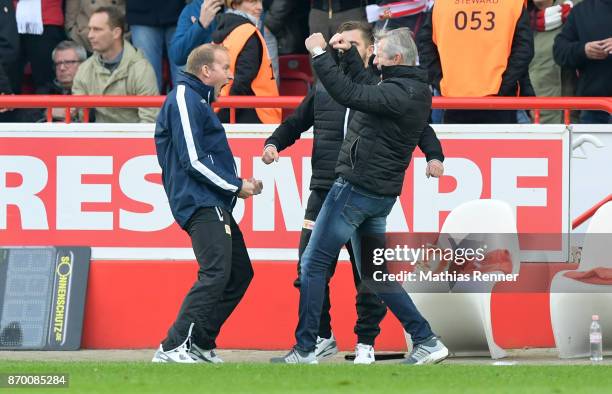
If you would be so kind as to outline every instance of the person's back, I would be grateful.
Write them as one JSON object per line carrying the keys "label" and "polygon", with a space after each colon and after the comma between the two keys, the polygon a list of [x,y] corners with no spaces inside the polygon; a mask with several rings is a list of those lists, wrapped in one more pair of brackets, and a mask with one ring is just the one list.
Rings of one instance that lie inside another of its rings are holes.
{"label": "person's back", "polygon": [[[428,69],[430,82],[440,91],[442,96],[455,97],[517,96],[519,92],[519,82],[528,72],[528,66],[533,56],[533,37],[523,0],[500,2],[465,2],[444,1],[436,2],[429,17],[418,35],[421,64]],[[448,110],[445,114],[445,121],[464,123],[516,123],[516,111],[455,111]]]}

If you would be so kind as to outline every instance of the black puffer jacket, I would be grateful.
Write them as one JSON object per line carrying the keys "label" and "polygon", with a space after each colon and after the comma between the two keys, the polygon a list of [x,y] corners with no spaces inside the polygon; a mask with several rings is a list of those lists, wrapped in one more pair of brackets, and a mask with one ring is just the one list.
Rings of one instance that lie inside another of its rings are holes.
{"label": "black puffer jacket", "polygon": [[377,194],[397,196],[401,193],[405,172],[410,162],[413,151],[419,141],[422,132],[427,126],[427,121],[431,107],[431,94],[427,84],[427,73],[418,67],[401,66],[383,67],[381,84],[375,85],[365,85],[356,83],[341,72],[328,51],[313,60],[313,67],[320,80],[334,100],[356,111],[348,127],[339,155],[335,173],[343,177],[353,184]]}
{"label": "black puffer jacket", "polygon": [[[313,127],[313,148],[311,161],[312,169],[312,175],[310,183],[310,189],[330,190],[335,178],[335,169],[341,146],[344,139],[343,130],[347,109],[333,100],[319,81],[296,109],[294,113],[283,122],[266,141],[264,145],[273,144],[279,152],[294,144],[296,140],[300,139],[302,133]],[[351,48],[342,59],[343,66],[354,80],[360,79],[362,83],[375,84],[380,82],[380,77],[375,72],[376,68],[372,66],[366,70],[356,48]],[[434,159],[445,161],[441,145],[433,129],[428,125],[420,135],[418,146],[425,155],[427,162]],[[356,112],[349,111],[349,122]]]}

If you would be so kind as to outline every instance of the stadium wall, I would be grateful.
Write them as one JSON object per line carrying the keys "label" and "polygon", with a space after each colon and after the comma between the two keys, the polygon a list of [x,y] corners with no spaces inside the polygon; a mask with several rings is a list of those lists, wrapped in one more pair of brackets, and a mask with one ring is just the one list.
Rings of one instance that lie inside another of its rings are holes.
{"label": "stadium wall", "polygon": [[[151,125],[55,124],[0,125],[0,234],[3,246],[86,245],[93,249],[84,327],[83,348],[131,348],[156,347],[174,317],[184,296],[194,279],[197,268],[186,235],[173,223],[162,188],[154,148]],[[569,218],[577,215],[570,206],[570,129],[564,125],[465,126],[436,126],[447,156],[445,177],[440,180],[424,178],[425,160],[419,151],[406,175],[404,190],[388,221],[390,232],[437,232],[449,211],[462,202],[477,198],[499,198],[515,206],[519,232],[569,234]],[[311,132],[281,156],[281,161],[267,168],[259,161],[264,139],[273,129],[265,125],[230,125],[228,131],[241,176],[262,178],[266,186],[263,194],[238,205],[234,214],[244,233],[255,270],[255,278],[244,299],[226,325],[219,340],[219,346],[231,348],[282,349],[291,346],[297,317],[298,291],[292,287],[303,208],[309,192]],[[492,298],[492,315],[495,339],[503,348],[554,347],[549,317],[549,297],[546,291],[534,291],[560,270],[575,267],[567,264],[570,251],[566,242],[542,248],[523,245],[520,283],[497,285]],[[354,292],[348,262],[341,262],[332,283],[332,323],[341,349],[354,347]],[[610,193],[612,186],[573,177],[574,168],[588,169],[592,163],[583,161],[572,167],[572,178],[578,186],[580,209]],[[400,325],[388,314],[376,347],[381,350],[401,350],[406,347]],[[597,136],[610,137],[610,127]],[[602,152],[602,160],[609,160],[609,150]],[[599,131],[586,128],[583,133]]]}

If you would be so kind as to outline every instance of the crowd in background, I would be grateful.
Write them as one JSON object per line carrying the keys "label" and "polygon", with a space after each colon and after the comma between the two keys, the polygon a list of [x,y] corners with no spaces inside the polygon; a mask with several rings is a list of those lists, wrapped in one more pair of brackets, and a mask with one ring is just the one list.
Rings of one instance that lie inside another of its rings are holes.
{"label": "crowd in background", "polygon": [[[612,0],[516,0],[507,13],[517,12],[510,33],[496,38],[507,39],[509,51],[492,52],[497,59],[489,60],[480,53],[492,35],[485,31],[488,22],[503,26],[504,20],[500,15],[494,20],[466,15],[464,27],[462,18],[443,24],[442,1],[437,12],[434,0],[193,0],[187,3],[179,0],[0,0],[0,94],[23,94],[154,95],[168,92],[192,49],[207,42],[221,43],[230,49],[234,81],[223,89],[222,95],[277,96],[282,76],[279,70],[279,57],[306,53],[304,42],[309,33],[320,32],[329,40],[343,22],[351,20],[368,20],[377,30],[410,27],[418,44],[421,66],[427,69],[434,94],[446,96],[530,95],[545,96],[612,96]],[[531,122],[526,111],[500,111],[483,116],[483,111],[473,113],[448,111],[444,114],[434,111],[431,120],[450,123]],[[157,113],[152,109],[113,109],[96,109],[93,116],[97,122],[153,122]],[[247,123],[280,123],[280,109],[244,109],[237,111],[237,121]],[[0,107],[0,121],[39,121],[47,118],[44,110],[12,110]],[[612,121],[609,113],[584,110],[579,121],[586,123],[607,123]],[[497,77],[475,71],[483,61],[502,68],[504,74]],[[454,41],[452,28],[471,29],[474,39],[469,42]],[[560,111],[542,112],[541,122],[562,123]],[[53,119],[62,120],[66,111],[54,110]],[[217,113],[224,122],[230,120],[227,110]],[[481,87],[472,92],[467,84]]]}

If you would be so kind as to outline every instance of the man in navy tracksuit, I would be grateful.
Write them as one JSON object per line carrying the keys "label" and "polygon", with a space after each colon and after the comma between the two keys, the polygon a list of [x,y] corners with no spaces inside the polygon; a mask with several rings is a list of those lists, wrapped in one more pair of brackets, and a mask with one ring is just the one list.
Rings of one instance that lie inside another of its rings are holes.
{"label": "man in navy tracksuit", "polygon": [[224,128],[210,106],[223,86],[232,78],[227,49],[207,43],[194,49],[187,60],[186,71],[177,77],[177,86],[167,97],[157,120],[155,138],[158,160],[162,170],[162,179],[172,212],[179,225],[190,235],[194,252],[199,265],[198,278],[185,298],[175,321],[154,357],[153,362],[179,362],[183,363],[206,362],[218,363],[223,361],[215,354],[215,341],[223,324],[242,298],[253,276],[253,271],[242,234],[231,213],[237,198],[247,198],[262,191],[261,181],[239,179]]}

